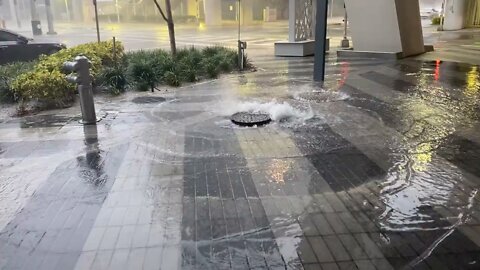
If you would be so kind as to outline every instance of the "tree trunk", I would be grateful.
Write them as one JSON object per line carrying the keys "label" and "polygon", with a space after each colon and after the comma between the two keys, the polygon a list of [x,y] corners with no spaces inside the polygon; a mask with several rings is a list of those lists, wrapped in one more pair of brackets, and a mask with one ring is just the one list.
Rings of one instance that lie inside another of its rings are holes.
{"label": "tree trunk", "polygon": [[169,32],[170,43],[171,51],[172,55],[176,55],[176,47],[175,34],[174,25],[171,6],[170,0],[165,0],[166,10],[166,16],[162,9],[157,0],[153,0],[156,6],[162,17],[167,23],[168,28]]}
{"label": "tree trunk", "polygon": [[175,56],[176,54],[176,49],[175,32],[173,19],[171,5],[170,0],[165,0],[167,17],[167,22],[170,40],[171,53]]}

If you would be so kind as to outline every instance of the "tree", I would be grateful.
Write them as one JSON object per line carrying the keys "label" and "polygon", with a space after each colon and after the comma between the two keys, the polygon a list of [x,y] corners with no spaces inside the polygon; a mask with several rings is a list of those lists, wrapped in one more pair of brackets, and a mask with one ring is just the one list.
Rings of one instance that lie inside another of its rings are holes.
{"label": "tree", "polygon": [[169,33],[171,51],[172,55],[176,55],[176,47],[175,34],[173,18],[172,13],[170,0],[165,0],[166,14],[166,15],[161,7],[158,2],[158,0],[153,0],[155,4],[161,15],[167,24]]}

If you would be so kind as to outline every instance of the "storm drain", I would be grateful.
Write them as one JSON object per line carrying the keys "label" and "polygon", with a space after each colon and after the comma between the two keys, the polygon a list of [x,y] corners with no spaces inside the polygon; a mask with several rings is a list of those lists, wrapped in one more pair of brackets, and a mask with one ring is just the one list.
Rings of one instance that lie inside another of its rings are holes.
{"label": "storm drain", "polygon": [[270,114],[262,113],[240,112],[236,113],[231,116],[231,121],[235,124],[241,126],[249,126],[247,127],[256,126],[262,126],[267,124],[271,122]]}
{"label": "storm drain", "polygon": [[132,100],[133,103],[140,104],[148,104],[165,102],[166,100],[166,99],[162,97],[146,96],[140,96],[142,97],[137,97]]}

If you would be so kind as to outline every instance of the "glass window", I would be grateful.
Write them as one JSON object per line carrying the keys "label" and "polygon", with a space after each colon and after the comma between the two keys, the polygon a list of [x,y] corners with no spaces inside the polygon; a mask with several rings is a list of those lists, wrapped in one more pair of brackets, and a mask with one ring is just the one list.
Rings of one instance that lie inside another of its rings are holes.
{"label": "glass window", "polygon": [[15,41],[17,40],[17,36],[11,33],[3,31],[0,30],[0,41]]}

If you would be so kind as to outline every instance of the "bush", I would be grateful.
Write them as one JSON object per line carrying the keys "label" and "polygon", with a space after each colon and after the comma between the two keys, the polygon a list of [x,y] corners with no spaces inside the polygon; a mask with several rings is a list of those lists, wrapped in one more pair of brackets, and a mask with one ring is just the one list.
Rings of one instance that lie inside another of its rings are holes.
{"label": "bush", "polygon": [[112,94],[117,95],[125,91],[125,90],[127,83],[126,72],[123,66],[117,66],[117,65],[113,67],[107,67],[103,69],[100,75],[100,77],[102,81],[102,85],[108,87]]}
{"label": "bush", "polygon": [[137,90],[142,91],[148,91],[149,89],[153,92],[155,87],[161,80],[161,71],[159,65],[161,65],[161,59],[163,59],[163,53],[156,51],[140,51],[136,52],[128,53],[126,57],[128,64],[128,78],[134,83]]}
{"label": "bush", "polygon": [[180,81],[178,77],[175,73],[171,71],[166,71],[168,72],[165,72],[163,79],[166,84],[172,86],[176,87],[180,86]]}
{"label": "bush", "polygon": [[436,17],[432,17],[431,21],[432,25],[440,25],[442,18],[441,16],[434,16]]}
{"label": "bush", "polygon": [[22,74],[26,73],[32,70],[36,62],[16,62],[9,64],[0,66],[0,102],[4,102],[11,103],[15,102],[17,98],[12,88],[12,84],[15,79]]}
{"label": "bush", "polygon": [[24,100],[35,99],[42,100],[63,106],[67,102],[73,100],[75,87],[66,81],[65,76],[62,72],[62,66],[65,61],[72,61],[77,55],[84,55],[91,61],[92,65],[91,71],[94,78],[98,77],[99,73],[104,66],[112,66],[115,58],[120,59],[124,56],[124,49],[119,41],[116,45],[116,53],[113,52],[113,42],[107,40],[106,42],[85,44],[62,50],[54,54],[48,56],[42,55],[32,71],[23,74],[19,76],[13,81],[12,86],[15,93]]}

